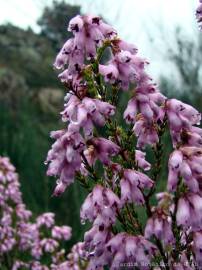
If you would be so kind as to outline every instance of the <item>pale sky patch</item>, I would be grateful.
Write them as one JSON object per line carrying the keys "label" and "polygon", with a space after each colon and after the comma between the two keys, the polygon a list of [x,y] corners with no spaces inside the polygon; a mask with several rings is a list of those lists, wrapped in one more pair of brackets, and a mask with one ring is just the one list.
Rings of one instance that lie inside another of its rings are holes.
{"label": "pale sky patch", "polygon": [[[149,59],[152,64],[151,71],[155,75],[162,72],[162,64],[164,60],[164,54],[167,48],[166,45],[172,46],[173,42],[173,33],[176,26],[180,26],[190,38],[194,38],[194,36],[198,30],[195,20],[195,9],[198,4],[198,0],[67,0],[66,2],[70,4],[77,4],[82,6],[82,12],[92,14],[101,15],[118,30],[120,36],[130,42],[135,43],[140,50],[141,55]],[[39,27],[37,25],[37,20],[40,16],[45,5],[51,4],[52,0],[0,0],[1,12],[0,23],[10,22],[20,27],[27,28],[28,26],[32,27],[35,31],[39,31]]]}

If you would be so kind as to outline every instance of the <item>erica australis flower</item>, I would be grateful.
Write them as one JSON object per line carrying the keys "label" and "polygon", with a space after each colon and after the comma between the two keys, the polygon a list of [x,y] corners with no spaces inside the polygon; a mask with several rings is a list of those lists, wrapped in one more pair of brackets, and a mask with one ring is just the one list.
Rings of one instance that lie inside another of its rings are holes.
{"label": "erica australis flower", "polygon": [[76,244],[75,244],[72,248],[70,253],[69,253],[67,257],[67,261],[64,262],[59,265],[52,265],[52,270],[67,270],[65,269],[76,270],[85,269],[86,263],[86,261],[81,259],[86,257],[86,253],[84,250],[84,244],[80,242]]}
{"label": "erica australis flower", "polygon": [[164,96],[159,93],[157,89],[156,90],[154,85],[150,94],[150,88],[147,89],[146,87],[149,87],[144,81],[145,85],[140,85],[139,88],[137,87],[135,92],[135,96],[131,99],[129,100],[128,105],[124,113],[124,118],[125,118],[127,122],[133,122],[133,124],[136,120],[136,114],[140,112],[145,119],[149,122],[154,121],[152,120],[156,118],[156,120],[161,119],[162,119],[164,114],[163,110],[159,105],[163,104],[165,100]]}
{"label": "erica australis flower", "polygon": [[176,190],[177,185],[179,181],[179,179],[181,176],[186,185],[191,191],[195,192],[199,192],[201,187],[200,183],[202,170],[201,171],[202,157],[202,151],[200,148],[194,147],[185,147],[187,146],[179,148],[172,153],[170,158],[169,161],[169,168],[168,185],[168,189],[172,191],[172,190]]}
{"label": "erica australis flower", "polygon": [[146,153],[143,152],[139,150],[136,150],[135,153],[135,158],[137,163],[139,167],[146,171],[150,170],[151,166],[151,164],[145,159]]}
{"label": "erica australis flower", "polygon": [[110,157],[114,156],[118,154],[121,148],[111,141],[104,138],[93,138],[93,139],[89,141],[89,144],[93,146],[94,151],[92,152],[91,150],[92,155],[94,155],[95,159],[99,159],[104,165],[110,164]]}
{"label": "erica australis flower", "polygon": [[69,240],[71,236],[71,228],[67,226],[63,226],[59,227],[60,226],[54,226],[52,229],[52,237],[56,239],[62,239]]}
{"label": "erica australis flower", "polygon": [[[13,165],[10,162],[8,158],[0,157],[0,184],[1,194],[0,217],[0,269],[7,267],[6,257],[10,258],[8,269],[17,270],[17,269],[46,270],[51,270],[54,262],[55,269],[59,269],[59,266],[63,263],[69,263],[68,258],[66,258],[67,254],[63,252],[63,257],[57,255],[62,252],[62,248],[63,242],[69,240],[71,236],[71,228],[67,226],[59,226],[55,225],[54,214],[52,213],[43,213],[34,220],[32,217],[32,212],[26,209],[26,207],[23,203],[22,199],[22,195],[20,191],[20,184],[18,180],[18,176]],[[48,261],[44,266],[42,262],[43,257],[47,257]],[[79,259],[76,260],[74,265],[78,267]]]}
{"label": "erica australis flower", "polygon": [[69,121],[72,128],[74,130],[79,132],[80,128],[83,127],[85,136],[87,138],[91,137],[93,133],[93,125],[103,126],[106,122],[105,119],[114,114],[115,110],[115,107],[110,104],[106,102],[103,102],[99,100],[93,99],[86,97],[80,103],[80,100],[76,97],[72,95],[69,100],[67,104],[65,104],[65,109],[62,113],[61,112],[63,121]]}
{"label": "erica australis flower", "polygon": [[45,239],[41,240],[40,244],[42,248],[43,248],[45,252],[52,253],[55,251],[58,246],[58,242],[56,240],[47,238],[43,238]]}
{"label": "erica australis flower", "polygon": [[52,148],[49,152],[47,157],[47,161],[51,161],[48,171],[48,175],[59,175],[60,177],[58,181],[57,186],[55,190],[55,195],[59,195],[65,190],[66,186],[73,182],[76,171],[80,170],[81,162],[81,158],[80,153],[84,147],[84,143],[83,139],[79,133],[75,132],[69,132],[65,130],[61,130],[53,133],[50,135],[54,138],[56,138],[56,142],[53,144]]}
{"label": "erica australis flower", "polygon": [[175,144],[180,141],[180,133],[181,133],[183,129],[190,131],[191,130],[193,125],[197,125],[200,124],[201,118],[201,114],[195,109],[189,105],[185,104],[184,103],[180,101],[175,99],[172,99],[167,101],[166,105],[166,109],[167,115],[169,122],[171,135],[173,140],[174,145]]}
{"label": "erica australis flower", "polygon": [[192,230],[197,231],[195,230],[200,230],[202,225],[201,226],[202,218],[202,198],[200,195],[191,193],[187,193],[185,197],[180,198],[177,208],[177,221],[178,225],[182,225],[186,230],[190,226]]}
{"label": "erica australis flower", "polygon": [[[202,178],[202,131],[200,127],[201,115],[195,108],[176,99],[169,99],[161,93],[158,87],[146,71],[148,61],[140,57],[136,47],[119,38],[116,31],[96,16],[78,15],[70,21],[68,28],[73,34],[72,38],[66,41],[56,58],[54,67],[61,70],[59,78],[67,89],[64,108],[60,115],[65,126],[63,130],[56,131],[50,134],[55,140],[47,157],[48,169],[47,174],[59,178],[53,195],[59,195],[65,191],[66,187],[75,181],[79,181],[83,187],[87,188],[89,194],[82,205],[80,213],[82,224],[87,220],[91,222],[93,226],[84,234],[84,242],[74,246],[66,262],[59,264],[54,263],[62,253],[58,252],[51,269],[77,269],[78,258],[77,253],[81,254],[86,261],[86,269],[102,269],[106,266],[113,270],[132,263],[132,268],[143,269],[187,269],[199,269],[195,266],[200,265],[202,210],[201,182]],[[45,250],[50,253],[57,249],[57,242],[62,239],[69,239],[70,233],[66,227],[57,227],[49,220],[41,218],[41,222],[52,231],[52,239],[46,238],[37,242],[34,251],[36,257],[40,258]],[[171,137],[173,149],[168,162],[168,180],[165,176],[166,171],[164,153],[166,149],[164,134],[167,128]],[[201,26],[201,6],[198,7],[196,17]],[[140,206],[146,217],[146,222],[141,221],[142,212],[138,211]],[[146,152],[142,152],[142,148],[149,149],[149,161],[146,160]],[[5,214],[4,221],[8,225],[10,221]],[[120,119],[125,121],[127,125],[120,124]],[[120,100],[126,100],[126,106],[122,104]],[[150,264],[158,262],[156,268]]]}
{"label": "erica australis flower", "polygon": [[90,269],[96,269],[104,266],[108,264],[110,257],[111,257],[108,250],[107,251],[106,245],[111,238],[112,234],[109,229],[107,229],[103,226],[94,225],[90,230],[85,233],[84,238],[84,248],[87,252],[87,257],[89,261],[89,265]]}
{"label": "erica australis flower", "polygon": [[51,226],[55,223],[54,218],[54,214],[52,213],[46,213],[44,214],[43,214],[37,217],[37,226],[41,227],[42,226],[44,225],[45,226],[48,228],[53,227]]}
{"label": "erica australis flower", "polygon": [[162,241],[165,245],[169,245],[174,244],[175,240],[172,230],[172,222],[171,217],[161,210],[162,211],[157,210],[159,211],[155,211],[152,217],[148,219],[147,224],[145,228],[145,237],[148,239],[152,237],[153,236],[155,236]]}
{"label": "erica australis flower", "polygon": [[121,200],[124,202],[133,202],[139,204],[143,204],[144,202],[143,189],[146,188],[151,188],[153,185],[153,181],[146,175],[140,172],[132,170],[125,170],[123,176],[123,177],[120,183],[121,189]]}
{"label": "erica australis flower", "polygon": [[134,126],[133,130],[135,134],[136,134],[138,138],[137,143],[137,147],[143,148],[146,144],[154,145],[158,142],[159,138],[158,137],[158,133],[157,126],[153,123],[151,124],[146,121],[146,119],[140,116],[137,120]]}
{"label": "erica australis flower", "polygon": [[151,259],[155,253],[156,249],[156,247],[151,243],[144,238],[140,236],[137,237],[135,236],[128,235],[124,233],[120,233],[122,234],[118,234],[109,241],[107,245],[107,248],[112,255],[111,269],[117,269],[118,266],[125,263],[130,263],[131,261],[134,265],[140,269],[147,269],[149,268],[145,268],[150,265]]}
{"label": "erica australis flower", "polygon": [[114,223],[115,221],[116,210],[121,207],[120,206],[120,201],[118,197],[109,189],[103,188],[102,186],[98,185],[93,189],[92,193],[89,194],[81,208],[81,219],[83,220],[87,219],[94,222],[95,218],[97,223],[105,223],[108,225]]}
{"label": "erica australis flower", "polygon": [[82,16],[78,15],[70,21],[68,31],[71,31],[75,37],[66,42],[57,57],[54,66],[59,69],[65,68],[65,79],[67,82],[73,78],[79,74],[84,64],[85,57],[88,59],[94,58],[96,54],[96,48],[101,46],[103,41],[106,39],[114,38],[112,37],[117,34],[114,29],[103,22],[99,17],[87,16]]}

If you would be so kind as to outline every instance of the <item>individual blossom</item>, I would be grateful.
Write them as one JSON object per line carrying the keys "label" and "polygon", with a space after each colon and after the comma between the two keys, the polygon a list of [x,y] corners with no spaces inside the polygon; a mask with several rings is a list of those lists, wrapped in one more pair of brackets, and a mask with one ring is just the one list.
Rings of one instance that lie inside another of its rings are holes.
{"label": "individual blossom", "polygon": [[145,118],[141,116],[138,116],[134,126],[133,129],[134,134],[137,136],[137,147],[140,148],[144,148],[147,144],[152,145],[154,145],[159,142],[158,131],[156,124],[154,123],[151,124],[147,122]]}
{"label": "individual blossom", "polygon": [[[84,243],[80,242],[78,242],[72,247],[70,253],[65,257],[65,261],[59,263],[55,262],[51,265],[51,270],[76,270],[85,269],[87,262],[87,257],[86,253],[84,249]],[[62,253],[58,255],[64,256],[64,253]]]}
{"label": "individual blossom", "polygon": [[[25,250],[34,249],[34,247],[33,243],[36,243],[39,238],[39,233],[38,228],[36,224],[32,224],[29,220],[28,222],[20,222],[17,226],[17,236],[19,237],[19,241],[18,245],[20,250]],[[37,256],[36,256],[37,258],[41,256]],[[41,253],[39,254],[41,255]]]}
{"label": "individual blossom", "polygon": [[201,177],[202,169],[201,171],[202,157],[202,151],[200,148],[196,147],[187,146],[183,146],[176,150],[172,153],[169,159],[169,165],[168,186],[168,190],[171,191],[175,191],[179,182],[181,176],[183,180],[186,185],[189,189],[190,190],[194,192],[199,192],[201,187]]}
{"label": "individual blossom", "polygon": [[166,213],[160,209],[157,209],[153,214],[151,218],[148,219],[145,229],[145,236],[148,240],[149,239],[153,236],[154,236],[160,240],[166,245],[171,245],[175,243],[175,238],[172,231],[172,221],[170,216]]}
{"label": "individual blossom", "polygon": [[14,229],[10,226],[0,226],[0,249],[1,255],[5,254],[9,252],[14,248],[16,244],[15,233]]}
{"label": "individual blossom", "polygon": [[86,255],[89,262],[89,265],[90,269],[98,269],[108,264],[111,256],[106,248],[106,245],[111,238],[112,234],[110,230],[102,225],[99,225],[99,227],[96,223],[95,225],[96,221],[90,230],[85,233],[84,238],[84,250],[86,251]]}
{"label": "individual blossom", "polygon": [[156,251],[156,247],[151,242],[147,241],[144,237],[140,236],[135,236],[129,235],[125,233],[119,233],[110,240],[107,244],[107,250],[112,254],[110,266],[110,269],[118,269],[122,264],[131,263],[140,269],[149,269],[149,266],[154,255]]}
{"label": "individual blossom", "polygon": [[86,252],[84,248],[84,243],[80,242],[77,242],[72,248],[70,252],[67,257],[68,259],[68,266],[72,268],[69,268],[72,270],[77,269],[79,270],[79,265],[86,267],[85,266],[87,258]]}
{"label": "individual blossom", "polygon": [[124,170],[123,176],[120,182],[121,190],[121,199],[122,203],[129,202],[133,202],[137,204],[143,204],[145,201],[143,193],[143,189],[147,188],[148,189],[152,188],[153,184],[154,184],[152,180],[146,175],[138,171],[133,170],[129,169],[125,169],[127,170]]}
{"label": "individual blossom", "polygon": [[199,194],[195,194],[190,192],[191,193],[188,193],[184,196],[179,199],[177,206],[177,211],[176,216],[177,224],[182,226],[185,231],[189,228],[193,231],[199,230],[201,229],[202,219],[202,198]]}
{"label": "individual blossom", "polygon": [[12,223],[12,215],[11,217],[12,212],[8,211],[10,212],[5,211],[3,213],[2,211],[1,218],[0,224],[3,226],[10,226]]}
{"label": "individual blossom", "polygon": [[105,67],[103,65],[100,67],[100,71],[102,75],[104,75],[106,82],[110,81],[112,83],[116,82],[120,84],[121,88],[125,90],[128,90],[130,81],[131,82],[135,82],[140,80],[141,76],[144,71],[144,68],[147,63],[145,60],[140,58],[133,54],[132,55],[130,51],[124,50],[120,50],[114,54],[113,58],[109,61]]}
{"label": "individual blossom", "polygon": [[67,226],[54,226],[52,229],[52,236],[53,238],[61,240],[61,239],[68,240],[71,238],[71,228]]}
{"label": "individual blossom", "polygon": [[0,157],[0,192],[1,190],[0,199],[0,205],[4,206],[5,205],[6,206],[9,200],[10,202],[10,200],[15,204],[17,204],[22,202],[22,198],[21,197],[22,195],[19,188],[20,186],[18,179],[18,175],[16,174],[14,166],[12,165],[7,157]]}
{"label": "individual blossom", "polygon": [[1,173],[0,174],[1,178],[1,182],[5,183],[4,184],[8,181],[9,182],[13,180],[15,179],[13,178],[17,178],[17,175],[15,171],[15,168],[11,163],[8,157],[2,157],[1,155],[0,164]]}
{"label": "individual blossom", "polygon": [[146,92],[144,87],[147,87],[146,84],[143,88],[141,85],[135,89],[134,97],[133,98],[129,100],[127,107],[124,113],[124,119],[125,119],[127,123],[135,123],[137,114],[141,112],[142,116],[146,119],[146,121],[151,123],[153,121],[162,120],[164,115],[164,111],[162,106],[163,106],[165,101],[165,97],[158,92],[155,88],[156,87],[152,88],[152,92],[150,94],[149,91],[150,88],[148,88],[148,93],[147,90]]}
{"label": "individual blossom", "polygon": [[109,225],[115,223],[116,213],[121,206],[120,201],[120,200],[116,194],[111,190],[107,188],[105,188],[100,185],[96,185],[91,193],[88,195],[81,208],[80,217],[81,215],[81,220],[83,221],[87,219],[90,221],[96,221],[94,222],[98,225],[110,226]]}
{"label": "individual blossom", "polygon": [[45,238],[41,240],[40,244],[42,248],[43,248],[45,252],[53,253],[59,245],[59,244],[56,240],[49,238]]}
{"label": "individual blossom", "polygon": [[120,151],[120,147],[116,144],[110,140],[100,137],[96,138],[93,138],[88,141],[88,150],[90,147],[90,151],[87,152],[87,157],[90,161],[91,164],[94,164],[97,159],[101,161],[104,165],[110,165],[111,163],[111,157],[118,155],[119,151]]}
{"label": "individual blossom", "polygon": [[195,125],[199,125],[201,120],[201,115],[195,108],[176,99],[171,99],[166,101],[166,113],[167,115],[170,128],[170,131],[174,145],[180,141],[180,136],[182,129],[191,130],[192,126]]}
{"label": "individual blossom", "polygon": [[112,45],[112,48],[114,53],[117,52],[124,51],[128,51],[133,55],[137,54],[138,50],[136,46],[133,44],[127,42],[117,37],[118,38],[116,38],[111,41]]}
{"label": "individual blossom", "polygon": [[183,145],[190,146],[201,147],[202,145],[202,129],[198,127],[194,126],[193,125],[190,129],[190,130],[183,129],[181,133],[181,141]]}
{"label": "individual blossom", "polygon": [[135,150],[135,159],[138,167],[142,168],[143,170],[147,171],[151,169],[151,165],[147,160],[146,162],[145,156],[146,158],[146,153],[139,150]]}
{"label": "individual blossom", "polygon": [[[84,60],[84,56],[82,50],[76,49],[73,48],[74,44],[74,40],[73,38],[68,40],[67,41],[57,56],[54,64],[55,68],[60,69],[62,69],[68,65],[68,69],[67,79],[73,75],[75,75],[76,76],[80,70],[82,65],[83,65]],[[66,72],[67,73],[67,69]]]}
{"label": "individual blossom", "polygon": [[33,257],[34,258],[38,260],[43,256],[44,252],[44,251],[40,242],[40,238],[36,238],[32,246],[31,250],[31,254]]}
{"label": "individual blossom", "polygon": [[22,220],[30,220],[28,219],[32,216],[32,212],[29,210],[27,210],[25,205],[23,204],[18,204],[16,207],[16,215]]}
{"label": "individual blossom", "polygon": [[6,187],[2,193],[3,193],[4,199],[13,201],[15,203],[20,203],[21,199],[21,192],[19,190],[19,185],[18,181],[14,181],[10,180],[13,178],[10,178],[9,182],[8,182]]}
{"label": "individual blossom", "polygon": [[117,80],[119,76],[119,72],[117,67],[113,64],[104,65],[100,64],[99,67],[99,73],[104,76],[106,82],[112,83],[114,84]]}
{"label": "individual blossom", "polygon": [[54,225],[55,221],[55,217],[54,213],[50,213],[52,212],[48,213],[45,213],[37,217],[37,225],[38,227],[45,226],[48,228],[52,227]]}

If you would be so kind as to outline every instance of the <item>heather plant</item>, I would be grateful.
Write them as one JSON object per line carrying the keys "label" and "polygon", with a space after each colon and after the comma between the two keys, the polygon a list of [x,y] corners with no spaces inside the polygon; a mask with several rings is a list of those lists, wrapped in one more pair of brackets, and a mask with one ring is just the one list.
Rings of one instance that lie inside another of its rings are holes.
{"label": "heather plant", "polygon": [[[116,30],[95,16],[82,16],[78,15],[71,20],[67,30],[73,33],[73,38],[68,39],[57,56],[54,65],[56,69],[63,70],[58,76],[67,89],[65,100],[64,109],[61,113],[62,120],[65,124],[64,129],[52,132],[51,136],[55,141],[47,157],[48,169],[46,174],[59,177],[54,192],[55,197],[61,195],[70,184],[77,181],[89,191],[88,195],[81,207],[80,215],[82,224],[88,221],[93,225],[84,235],[83,249],[86,261],[86,269],[102,269],[106,267],[113,269],[127,268],[138,269],[202,269],[202,196],[201,192],[202,170],[202,130],[199,126],[201,119],[201,115],[195,108],[174,98],[169,99],[161,93],[156,85],[146,71],[147,61],[139,56],[137,48],[118,37]],[[167,130],[169,133],[173,148],[167,161],[168,166],[163,167],[164,153],[163,136]],[[201,3],[196,14],[199,25],[201,24],[202,10]],[[126,108],[120,107],[120,98],[129,98]],[[167,179],[160,179],[161,170],[168,170]],[[145,212],[147,217],[145,223],[141,216],[140,207]],[[151,161],[147,160],[147,151],[153,154]],[[121,123],[119,115],[122,114],[126,124]],[[166,182],[166,187],[162,188],[161,182]]]}
{"label": "heather plant", "polygon": [[79,264],[82,266],[82,261],[80,261],[79,256],[82,255],[82,243],[79,243],[74,246],[68,255],[65,250],[65,242],[71,238],[71,228],[68,226],[57,226],[55,223],[55,218],[53,213],[44,213],[35,218],[32,217],[32,212],[27,209],[22,200],[22,195],[20,191],[20,185],[18,180],[18,176],[8,158],[4,157],[0,157],[0,270],[7,270],[27,269],[32,270],[58,270],[77,269]]}

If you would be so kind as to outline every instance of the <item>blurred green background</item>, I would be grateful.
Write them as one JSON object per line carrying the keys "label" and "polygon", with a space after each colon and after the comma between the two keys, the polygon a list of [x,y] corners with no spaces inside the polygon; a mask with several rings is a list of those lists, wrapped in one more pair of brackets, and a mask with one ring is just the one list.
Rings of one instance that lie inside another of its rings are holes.
{"label": "blurred green background", "polygon": [[[49,6],[44,5],[38,23],[38,31],[33,31],[30,27],[26,29],[9,23],[0,24],[0,155],[9,156],[16,167],[20,177],[24,201],[35,214],[45,211],[52,211],[56,213],[58,223],[73,226],[73,237],[72,241],[81,240],[85,226],[80,225],[79,210],[81,204],[85,197],[85,191],[77,184],[72,185],[59,199],[51,197],[55,183],[55,179],[46,177],[46,168],[44,161],[52,142],[49,138],[50,130],[56,130],[62,126],[59,113],[62,109],[65,90],[58,80],[57,75],[52,66],[56,54],[63,43],[70,35],[66,30],[68,22],[72,17],[81,12],[81,7],[77,5],[71,5],[62,1],[55,1]],[[177,97],[195,106],[202,112],[202,74],[201,70],[202,58],[202,34],[196,31],[191,39],[181,28],[176,26],[172,36],[171,46],[165,42],[162,34],[161,44],[156,44],[151,38],[147,46],[153,46],[153,50],[160,52],[163,47],[161,58],[161,67],[158,71],[156,78],[163,92],[170,97]],[[174,70],[175,76],[164,76],[167,70]],[[162,171],[162,179],[165,179],[166,169]],[[125,107],[126,100],[121,100],[121,104]],[[164,137],[166,144],[169,136]],[[135,26],[128,26],[131,30]]]}

